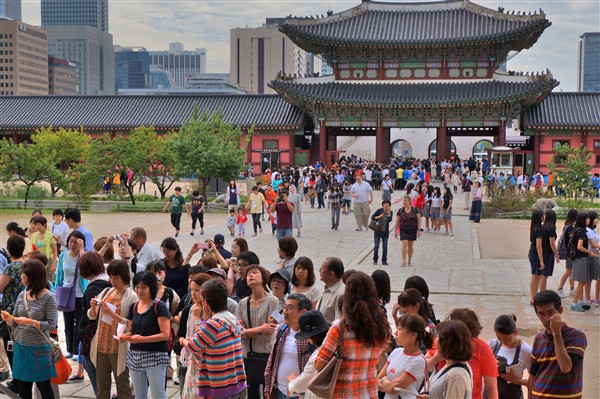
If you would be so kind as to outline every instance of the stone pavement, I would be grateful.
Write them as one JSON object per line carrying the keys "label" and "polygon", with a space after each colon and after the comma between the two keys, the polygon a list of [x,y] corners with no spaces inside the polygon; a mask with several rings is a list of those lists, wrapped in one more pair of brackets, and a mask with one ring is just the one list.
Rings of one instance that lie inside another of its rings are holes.
{"label": "stone pavement", "polygon": [[[299,247],[297,256],[308,256],[313,260],[316,271],[327,256],[338,256],[343,260],[347,270],[352,268],[371,273],[380,267],[390,274],[392,284],[392,303],[402,289],[406,278],[412,275],[420,275],[427,281],[431,291],[430,301],[434,306],[438,318],[443,319],[450,310],[456,307],[470,307],[478,313],[484,328],[480,337],[486,340],[494,336],[493,323],[498,314],[515,313],[522,338],[530,343],[542,326],[529,303],[529,269],[527,254],[523,253],[520,260],[501,260],[481,259],[476,226],[468,222],[468,211],[463,211],[462,196],[458,195],[454,206],[454,237],[424,233],[415,244],[414,268],[401,267],[400,242],[391,237],[389,243],[389,266],[373,266],[372,260],[373,235],[371,231],[356,232],[353,214],[341,216],[340,228],[337,232],[330,229],[330,211],[311,209],[304,204],[302,237],[298,239]],[[600,311],[597,307],[583,314],[572,314],[565,300],[564,319],[569,325],[583,329],[588,337],[588,348],[585,359],[584,398],[600,398],[599,340]],[[277,260],[277,242],[271,235],[269,222],[264,223],[264,234],[251,238],[252,226],[250,221],[246,227],[249,248],[260,256],[261,264],[272,271]],[[86,376],[86,382],[68,384],[60,387],[62,398],[93,398],[93,392]],[[182,234],[178,239],[184,253],[199,239],[211,238],[217,233],[226,233],[223,214],[223,223],[208,227],[205,236]],[[556,288],[558,280],[564,269],[564,264],[556,267],[555,276],[548,280],[548,288]],[[151,218],[162,217],[165,221],[164,237],[173,233],[168,227],[168,215],[153,215]],[[168,386],[168,398],[178,398],[178,392],[170,380]],[[482,224],[494,224],[502,231],[501,220],[483,220]],[[503,245],[501,232],[495,242],[488,245]],[[375,204],[379,204],[380,192],[374,192]],[[226,248],[230,247],[231,239],[226,236]],[[395,212],[401,204],[397,203],[391,207]],[[402,193],[396,193],[393,198],[399,199]],[[377,208],[372,204],[371,212]]]}

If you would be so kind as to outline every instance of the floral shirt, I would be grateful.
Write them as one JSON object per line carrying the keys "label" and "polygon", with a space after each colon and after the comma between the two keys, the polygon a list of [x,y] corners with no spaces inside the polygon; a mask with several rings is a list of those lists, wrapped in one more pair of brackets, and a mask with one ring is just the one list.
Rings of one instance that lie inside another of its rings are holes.
{"label": "floral shirt", "polygon": [[22,292],[24,288],[20,275],[21,275],[21,268],[22,262],[18,261],[9,264],[2,272],[10,277],[10,281],[5,288],[2,299],[1,303],[2,307],[9,305],[9,306],[6,310],[11,314],[15,302],[20,292]]}

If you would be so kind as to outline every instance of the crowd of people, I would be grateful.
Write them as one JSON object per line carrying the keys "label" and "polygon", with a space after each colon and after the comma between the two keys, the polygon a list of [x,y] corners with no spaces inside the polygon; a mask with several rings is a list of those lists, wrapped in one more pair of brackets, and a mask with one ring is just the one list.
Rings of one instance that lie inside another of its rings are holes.
{"label": "crowd of people", "polygon": [[[44,339],[65,339],[66,355],[77,369],[70,381],[89,378],[96,398],[165,398],[168,377],[178,384],[181,398],[350,398],[519,398],[526,386],[530,398],[581,397],[584,355],[587,344],[585,334],[562,323],[563,302],[558,292],[546,290],[540,277],[532,305],[544,328],[530,347],[519,338],[515,316],[499,314],[494,324],[495,336],[487,342],[480,338],[482,327],[478,315],[470,308],[456,308],[439,322],[430,302],[427,282],[419,276],[409,277],[395,303],[390,304],[392,285],[385,268],[372,273],[346,269],[341,259],[331,255],[316,265],[289,230],[297,228],[288,224],[276,227],[279,264],[267,268],[242,235],[234,238],[228,251],[223,233],[194,245],[185,257],[175,237],[165,237],[158,249],[148,242],[145,228],[135,227],[129,232],[94,240],[78,209],[57,210],[50,227],[40,211],[26,230],[13,222],[8,224],[7,257],[0,280],[3,325],[0,329],[0,379],[12,378],[9,386],[23,398],[32,398],[35,385],[44,399],[60,398],[59,387],[51,382],[55,374],[50,345]],[[413,239],[421,233],[420,203],[413,205],[411,182],[392,230],[406,242],[406,265],[411,265]],[[597,215],[577,214],[571,241],[577,241],[573,277],[578,284],[575,298],[586,290],[580,278],[579,255],[588,256],[588,235],[579,231],[597,220]],[[256,189],[254,199],[243,205],[245,209],[274,212],[277,221],[286,220],[279,213],[296,209],[281,191],[285,184],[282,178],[275,207]],[[374,221],[381,221],[374,240],[389,235],[392,217],[389,198],[383,197],[381,210],[362,212],[356,221],[361,230]],[[352,199],[371,203],[373,192],[367,188],[356,189],[354,185],[368,184],[359,173],[353,173],[355,180],[349,190]],[[532,242],[537,243],[540,228],[550,228],[551,216],[532,222]],[[429,205],[438,212],[451,212],[452,197],[445,208],[442,200]],[[331,377],[333,395],[324,394],[323,377]],[[57,331],[59,312],[64,319],[64,334]],[[429,190],[424,181],[417,198]],[[386,313],[392,304],[392,323]],[[437,220],[429,227],[440,230]],[[337,375],[331,371],[339,360]],[[230,198],[238,195],[231,186]],[[383,263],[388,259],[384,244]],[[316,286],[318,276],[324,289]],[[110,392],[113,381],[117,392]],[[559,251],[551,245],[555,257]]]}

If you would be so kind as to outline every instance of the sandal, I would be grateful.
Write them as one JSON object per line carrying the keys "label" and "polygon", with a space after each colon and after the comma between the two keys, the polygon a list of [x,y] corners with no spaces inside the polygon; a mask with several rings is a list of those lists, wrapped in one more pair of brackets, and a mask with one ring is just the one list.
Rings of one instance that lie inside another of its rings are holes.
{"label": "sandal", "polygon": [[406,267],[406,264],[404,263],[400,265],[402,266],[400,267]]}
{"label": "sandal", "polygon": [[410,263],[408,263],[408,267],[412,267],[414,266]]}

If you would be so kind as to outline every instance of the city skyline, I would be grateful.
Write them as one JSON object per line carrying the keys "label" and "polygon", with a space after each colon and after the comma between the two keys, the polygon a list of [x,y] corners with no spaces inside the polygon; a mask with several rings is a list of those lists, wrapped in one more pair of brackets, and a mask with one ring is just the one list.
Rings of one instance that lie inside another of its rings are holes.
{"label": "city skyline", "polygon": [[[181,42],[188,48],[204,47],[207,52],[207,72],[225,72],[229,70],[230,53],[229,41],[231,28],[261,26],[267,17],[284,17],[288,15],[305,16],[325,14],[329,10],[337,13],[359,4],[361,0],[341,0],[310,2],[234,0],[206,1],[149,1],[145,2],[112,0],[108,6],[114,43],[125,46],[145,46],[149,51],[168,48],[169,42]],[[579,36],[585,32],[596,32],[600,23],[600,3],[596,1],[488,1],[482,0],[472,2],[493,9],[503,6],[507,12],[532,12],[542,8],[552,24],[531,49],[524,51],[508,62],[509,69],[519,71],[545,71],[547,67],[561,83],[554,91],[577,91],[577,58]],[[40,25],[40,0],[23,1],[23,20],[29,24]]]}

